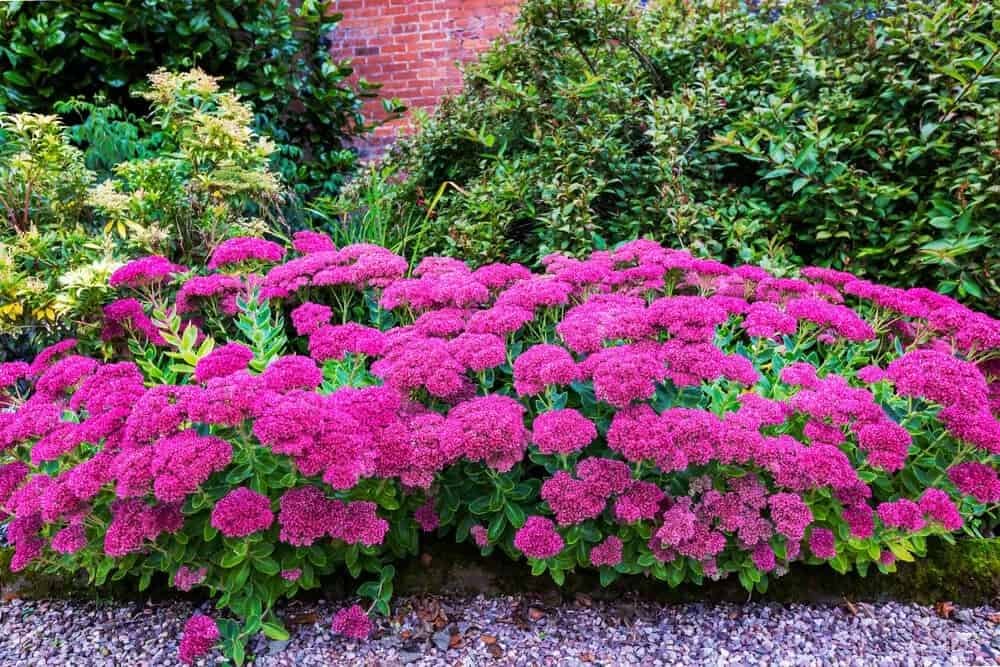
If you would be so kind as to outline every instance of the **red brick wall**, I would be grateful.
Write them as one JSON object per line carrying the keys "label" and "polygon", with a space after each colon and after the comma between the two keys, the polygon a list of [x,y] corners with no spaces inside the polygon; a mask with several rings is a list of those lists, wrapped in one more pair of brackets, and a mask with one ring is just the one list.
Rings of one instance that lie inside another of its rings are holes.
{"label": "red brick wall", "polygon": [[[460,90],[463,75],[455,63],[469,61],[512,26],[521,0],[335,0],[333,10],[345,14],[333,37],[332,53],[334,57],[352,59],[356,76],[384,84],[381,93],[384,97],[398,98],[411,108],[433,109],[441,97]],[[409,116],[378,128],[374,138],[359,146],[364,154],[376,154],[409,126]],[[377,119],[382,113],[381,100],[366,104],[366,115]]]}

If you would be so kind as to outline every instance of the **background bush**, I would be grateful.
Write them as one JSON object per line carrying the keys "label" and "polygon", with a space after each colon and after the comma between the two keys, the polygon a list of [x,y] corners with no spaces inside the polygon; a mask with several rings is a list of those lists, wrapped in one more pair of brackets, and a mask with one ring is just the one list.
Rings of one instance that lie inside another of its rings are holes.
{"label": "background bush", "polygon": [[532,262],[554,250],[582,251],[596,240],[617,241],[645,235],[731,261],[814,263],[853,270],[888,283],[931,286],[995,311],[1000,301],[995,267],[1000,249],[1000,174],[997,118],[1000,111],[1000,15],[995,4],[957,0],[932,4],[791,3],[781,9],[740,9],[732,3],[651,3],[648,10],[626,1],[528,0],[511,41],[497,46],[467,71],[465,90],[395,152],[389,164],[408,177],[392,201],[399,215],[421,212],[444,185],[435,213],[431,251]]}
{"label": "background bush", "polygon": [[[208,250],[225,238],[242,233],[281,235],[288,227],[283,213],[290,193],[270,166],[275,144],[252,130],[253,111],[230,91],[219,90],[218,80],[197,69],[186,73],[157,72],[150,77],[150,89],[143,94],[152,108],[147,131],[126,144],[112,140],[122,126],[138,129],[117,106],[91,110],[85,123],[69,129],[55,115],[0,113],[0,209],[5,217],[0,241],[0,359],[24,357],[59,336],[80,335],[89,351],[99,345],[100,308],[109,300],[108,277],[130,257],[155,253],[182,264],[205,263]],[[86,152],[73,144],[74,134],[93,141]]]}
{"label": "background bush", "polygon": [[348,63],[333,61],[328,52],[328,39],[343,15],[333,12],[329,1],[266,0],[207,2],[200,0],[147,0],[141,3],[107,0],[83,3],[61,0],[38,3],[9,2],[0,9],[0,110],[50,113],[57,102],[76,95],[89,99],[97,95],[125,109],[145,114],[146,108],[131,95],[145,84],[147,74],[159,68],[186,70],[197,65],[236,89],[254,108],[256,128],[276,142],[275,166],[300,194],[336,191],[355,165],[356,154],[344,145],[345,139],[369,129],[360,113],[363,97],[373,95],[377,86],[362,80],[354,87],[345,82],[352,72]]}

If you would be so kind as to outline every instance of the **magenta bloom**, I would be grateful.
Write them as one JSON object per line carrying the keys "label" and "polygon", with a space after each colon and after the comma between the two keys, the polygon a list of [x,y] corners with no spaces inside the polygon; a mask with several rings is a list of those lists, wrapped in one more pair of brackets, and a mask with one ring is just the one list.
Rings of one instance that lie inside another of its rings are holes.
{"label": "magenta bloom", "polygon": [[298,580],[302,574],[302,570],[299,568],[293,568],[295,569],[283,570],[281,571],[280,575],[282,579],[293,582]]}
{"label": "magenta bloom", "polygon": [[313,331],[309,338],[309,353],[316,361],[321,362],[330,359],[343,359],[346,353],[378,356],[383,352],[385,345],[385,335],[376,329],[351,322],[346,324],[334,326],[323,324]]}
{"label": "magenta bloom", "polygon": [[771,517],[778,532],[792,540],[798,541],[804,537],[805,531],[813,519],[811,511],[801,497],[793,493],[778,493],[771,496],[769,503],[771,510]]}
{"label": "magenta bloom", "polygon": [[549,385],[567,385],[579,379],[580,373],[574,360],[567,350],[556,345],[540,344],[527,349],[514,361],[513,368],[515,390],[522,396],[542,393]]}
{"label": "magenta bloom", "polygon": [[924,513],[920,506],[910,500],[904,498],[893,502],[883,502],[877,508],[878,516],[888,528],[898,528],[910,532],[916,532],[925,527]]}
{"label": "magenta bloom", "polygon": [[324,234],[312,231],[304,230],[295,233],[293,237],[293,248],[298,252],[302,254],[311,254],[321,252],[329,252],[336,251],[336,247],[330,237]]}
{"label": "magenta bloom", "polygon": [[615,515],[618,520],[627,523],[633,523],[640,520],[650,520],[655,518],[665,497],[664,493],[655,483],[642,481],[634,481],[624,493],[619,496],[615,504]]}
{"label": "magenta bloom", "polygon": [[299,355],[287,355],[274,360],[261,375],[261,381],[266,389],[279,393],[286,393],[295,389],[306,390],[314,390],[323,382],[323,375],[313,359]]}
{"label": "magenta bloom", "polygon": [[1000,480],[996,471],[991,466],[974,462],[965,462],[951,467],[948,471],[948,477],[961,493],[974,498],[981,503],[993,503],[1000,502]]}
{"label": "magenta bloom", "polygon": [[429,499],[426,503],[417,509],[414,514],[414,518],[424,532],[433,532],[440,524],[440,519],[435,510],[433,499]]}
{"label": "magenta bloom", "polygon": [[527,556],[531,558],[540,559],[552,558],[560,553],[564,546],[564,540],[556,530],[552,520],[539,516],[530,516],[525,523],[517,532],[514,539],[514,546]]}
{"label": "magenta bloom", "polygon": [[464,402],[452,408],[440,432],[440,443],[446,451],[462,452],[468,460],[481,461],[501,472],[509,471],[523,456],[527,443],[528,435],[523,423],[524,407],[517,401],[506,396],[489,395]]}
{"label": "magenta bloom", "polygon": [[201,583],[206,578],[207,572],[207,567],[202,567],[196,570],[191,569],[186,566],[180,566],[174,576],[174,586],[178,589],[186,592],[191,590],[195,586]]}
{"label": "magenta bloom", "polygon": [[507,354],[505,343],[501,337],[491,334],[463,333],[447,343],[448,349],[452,356],[470,370],[476,372],[482,371],[502,365],[506,362]]}
{"label": "magenta bloom", "polygon": [[832,531],[824,528],[813,528],[810,534],[809,543],[810,550],[817,557],[825,560],[829,560],[836,557],[835,539]]}
{"label": "magenta bloom", "polygon": [[756,568],[762,572],[769,572],[775,569],[776,565],[776,560],[774,552],[770,546],[766,543],[759,543],[754,548],[751,555],[752,562]]}
{"label": "magenta bloom", "polygon": [[200,614],[196,614],[189,619],[185,626],[183,637],[180,643],[179,652],[179,659],[186,664],[193,664],[195,659],[208,653],[219,640],[220,634],[215,621],[210,617]]}
{"label": "magenta bloom", "polygon": [[954,531],[960,529],[963,524],[963,520],[958,509],[947,493],[939,489],[929,487],[919,499],[919,506],[923,513],[933,521],[939,524],[948,531]]}
{"label": "magenta bloom", "polygon": [[246,370],[254,355],[253,351],[245,345],[238,343],[229,343],[212,350],[209,354],[199,360],[195,368],[195,379],[199,382],[205,382],[214,378],[225,377],[241,370]]}
{"label": "magenta bloom", "polygon": [[603,566],[614,566],[621,563],[623,544],[620,538],[612,535],[607,537],[605,540],[591,549],[590,556],[591,563],[596,567]]}
{"label": "magenta bloom", "polygon": [[475,542],[480,548],[484,548],[489,545],[489,538],[487,529],[481,525],[477,524],[470,528],[470,534],[472,535]]}
{"label": "magenta bloom", "polygon": [[222,266],[241,263],[252,260],[271,263],[281,262],[286,251],[279,244],[255,237],[237,237],[223,242],[215,249],[207,265],[207,269],[214,270]]}
{"label": "magenta bloom", "polygon": [[220,499],[213,509],[211,517],[211,525],[225,535],[229,537],[244,537],[256,532],[266,530],[272,525],[274,518],[270,501],[267,497],[246,487],[239,487]]}
{"label": "magenta bloom", "polygon": [[286,491],[280,500],[280,510],[278,516],[281,541],[297,546],[308,546],[327,534],[331,527],[332,515],[332,501],[328,500],[321,490],[314,486],[306,486]]}
{"label": "magenta bloom", "polygon": [[200,436],[192,429],[163,439],[154,445],[154,452],[150,465],[150,470],[154,478],[153,488],[156,498],[165,502],[177,502],[182,501],[208,479],[211,474],[226,468],[232,459],[232,447],[228,442],[213,436]]}
{"label": "magenta bloom", "polygon": [[360,640],[367,639],[373,628],[373,624],[367,613],[358,605],[356,604],[350,607],[342,609],[337,612],[332,623],[332,630],[336,633],[352,639]]}
{"label": "magenta bloom", "polygon": [[169,282],[173,274],[186,272],[187,268],[173,263],[161,256],[153,256],[140,258],[129,262],[111,274],[108,284],[112,287],[122,286],[136,288],[162,282]]}
{"label": "magenta bloom", "polygon": [[291,320],[294,328],[299,335],[312,335],[319,327],[328,323],[332,315],[332,311],[330,307],[310,302],[305,302],[291,311]]}
{"label": "magenta bloom", "polygon": [[85,530],[83,525],[71,525],[62,529],[53,537],[51,545],[53,550],[59,553],[66,554],[71,554],[80,550],[86,546],[87,540]]}
{"label": "magenta bloom", "polygon": [[598,436],[595,424],[574,409],[562,409],[541,413],[533,421],[532,440],[543,454],[567,454],[584,449]]}

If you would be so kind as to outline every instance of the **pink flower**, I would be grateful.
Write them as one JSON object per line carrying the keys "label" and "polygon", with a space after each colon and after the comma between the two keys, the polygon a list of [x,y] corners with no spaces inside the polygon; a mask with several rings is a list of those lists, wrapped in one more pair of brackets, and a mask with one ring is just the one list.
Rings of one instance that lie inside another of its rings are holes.
{"label": "pink flower", "polygon": [[433,532],[440,524],[440,518],[436,512],[433,499],[429,499],[426,503],[417,509],[414,514],[414,518],[424,532]]}
{"label": "pink flower", "polygon": [[532,442],[538,446],[540,452],[544,454],[569,454],[586,448],[597,436],[596,425],[574,409],[563,409],[541,413],[534,419],[532,433]]}
{"label": "pink flower", "polygon": [[186,623],[179,649],[179,659],[186,664],[193,664],[195,659],[208,653],[219,640],[220,634],[215,621],[210,617],[200,614],[195,614]]}
{"label": "pink flower", "polygon": [[573,479],[566,471],[557,471],[554,476],[543,483],[541,490],[541,497],[550,507],[560,525],[568,525],[577,524],[600,515],[607,503],[607,496],[596,493],[586,481]]}
{"label": "pink flower", "polygon": [[886,378],[894,384],[899,395],[920,397],[947,406],[961,404],[971,407],[985,406],[988,402],[988,390],[984,376],[975,365],[946,353],[928,349],[918,349],[909,352],[891,362],[886,369]]}
{"label": "pink flower", "polygon": [[195,367],[195,380],[203,383],[214,378],[225,377],[241,370],[246,370],[254,355],[253,351],[246,346],[239,343],[229,343],[212,350],[208,355],[199,359]]}
{"label": "pink flower", "polygon": [[644,481],[634,481],[624,493],[617,498],[615,505],[615,514],[618,519],[626,523],[633,523],[640,520],[652,520],[657,515],[665,495],[656,484]]}
{"label": "pink flower", "polygon": [[675,296],[659,298],[648,306],[648,322],[667,331],[675,338],[691,342],[710,342],[714,339],[715,327],[728,320],[728,312],[702,296]]}
{"label": "pink flower", "polygon": [[214,250],[207,264],[208,269],[213,270],[228,265],[241,263],[252,260],[270,263],[280,262],[283,258],[285,253],[284,248],[276,243],[253,237],[238,237],[224,241]]}
{"label": "pink flower", "polygon": [[622,562],[622,554],[623,544],[620,538],[616,536],[608,536],[605,540],[591,549],[590,554],[590,558],[592,565],[596,567],[605,566],[612,567]]}
{"label": "pink flower", "polygon": [[848,524],[851,536],[858,539],[865,539],[871,537],[874,533],[874,514],[871,508],[865,504],[855,504],[847,507],[843,510],[842,515],[843,520]]}
{"label": "pink flower", "polygon": [[475,542],[480,548],[486,548],[489,544],[488,530],[481,525],[477,524],[470,527],[470,534],[472,535]]}
{"label": "pink flower", "polygon": [[809,540],[809,547],[813,555],[821,559],[828,560],[835,558],[836,554],[835,540],[833,532],[828,529],[815,527],[811,530]]}
{"label": "pink flower", "polygon": [[31,364],[28,372],[28,376],[38,376],[56,359],[77,346],[77,339],[64,339],[42,350],[35,358]]}
{"label": "pink flower", "polygon": [[149,469],[154,478],[153,485],[154,495],[160,500],[166,502],[177,502],[182,501],[208,479],[211,474],[226,468],[232,459],[232,446],[220,438],[209,436],[200,436],[193,430],[189,430],[163,439],[155,443]]}
{"label": "pink flower", "polygon": [[627,464],[621,461],[607,458],[590,457],[580,460],[576,467],[576,475],[587,484],[591,492],[604,498],[609,498],[613,495],[624,492],[631,483],[631,470]]}
{"label": "pink flower", "polygon": [[359,640],[367,639],[373,628],[372,622],[368,615],[360,606],[356,604],[348,608],[341,609],[336,613],[332,623],[332,630],[336,633],[352,639]]}
{"label": "pink flower", "polygon": [[324,234],[312,231],[304,230],[295,233],[293,237],[293,248],[298,252],[302,254],[310,254],[320,252],[327,252],[336,251],[336,247],[330,237]]}
{"label": "pink flower", "polygon": [[507,472],[523,457],[527,444],[528,435],[523,423],[524,407],[517,401],[509,397],[498,395],[490,395],[463,402],[451,409],[440,431],[441,446],[450,451],[462,452],[468,460],[481,461],[500,472]]}
{"label": "pink flower", "polygon": [[104,553],[113,557],[120,557],[140,550],[145,540],[154,539],[159,532],[155,515],[150,507],[143,501],[136,499],[129,500],[116,500],[111,507],[112,519],[105,534],[104,545]]}
{"label": "pink flower", "polygon": [[567,385],[577,380],[581,374],[571,355],[564,348],[549,344],[539,344],[527,349],[515,359],[513,366],[514,386],[518,394],[522,396],[542,393],[549,385]]}
{"label": "pink flower", "polygon": [[939,524],[948,531],[954,531],[960,529],[963,524],[963,520],[958,509],[947,493],[939,489],[933,488],[927,488],[919,500],[919,506],[922,512],[933,521]]}
{"label": "pink flower", "polygon": [[186,592],[191,590],[195,586],[201,583],[206,578],[207,572],[207,567],[202,567],[196,570],[190,568],[186,566],[180,566],[174,576],[174,586],[178,589]]}
{"label": "pink flower", "polygon": [[534,318],[534,312],[529,309],[511,306],[495,306],[485,310],[476,310],[470,317],[465,330],[471,333],[484,333],[502,336],[515,332]]}
{"label": "pink flower", "polygon": [[329,322],[332,315],[332,309],[326,306],[310,302],[305,302],[291,311],[291,321],[296,332],[300,335],[312,335],[320,326],[325,325]]}
{"label": "pink flower", "polygon": [[385,335],[376,329],[351,322],[343,325],[320,325],[309,337],[309,353],[316,361],[321,362],[331,359],[343,359],[346,353],[367,355],[373,357],[381,354],[385,346]]}
{"label": "pink flower", "polygon": [[878,516],[885,525],[890,528],[899,528],[911,532],[919,531],[925,526],[924,513],[918,505],[909,499],[900,499],[893,502],[883,502],[877,508]]}
{"label": "pink flower", "polygon": [[565,543],[551,520],[540,516],[529,516],[525,523],[517,532],[514,539],[514,546],[528,557],[541,560],[554,557],[562,551]]}
{"label": "pink flower", "polygon": [[332,501],[328,500],[321,490],[314,486],[306,486],[285,491],[279,502],[280,508],[278,520],[280,528],[279,540],[295,546],[308,546],[326,535],[331,528],[332,514]]}
{"label": "pink flower", "polygon": [[777,531],[791,540],[798,541],[804,537],[806,529],[813,519],[812,512],[798,494],[781,492],[773,495],[769,500],[771,511],[771,517]]}
{"label": "pink flower", "polygon": [[885,371],[876,365],[868,365],[858,370],[855,375],[858,379],[867,384],[873,384],[882,381],[886,376]]}
{"label": "pink flower", "polygon": [[687,506],[679,503],[674,505],[663,514],[663,525],[656,531],[655,536],[663,546],[677,547],[689,541],[695,537],[697,517]]}
{"label": "pink flower", "polygon": [[261,375],[261,381],[266,389],[279,393],[286,393],[295,389],[302,390],[314,390],[323,382],[323,373],[311,358],[298,355],[287,355],[274,360]]}
{"label": "pink flower", "polygon": [[[29,467],[25,463],[18,461],[0,465],[0,508],[3,507],[17,488],[27,477],[30,471]],[[4,511],[0,509],[0,518],[4,517]]]}
{"label": "pink flower", "polygon": [[532,274],[530,270],[519,264],[508,264],[496,263],[483,266],[472,272],[472,278],[481,284],[491,289],[501,289],[519,281],[531,278]]}
{"label": "pink flower", "polygon": [[85,530],[83,525],[69,525],[62,529],[53,537],[51,545],[53,550],[62,554],[70,554],[78,552],[86,546],[87,540]]}
{"label": "pink flower", "polygon": [[962,494],[972,497],[982,503],[993,503],[1000,502],[1000,479],[995,469],[985,464],[974,462],[965,462],[952,466],[947,473],[949,478]]}
{"label": "pink flower", "polygon": [[761,337],[779,340],[785,335],[793,335],[797,332],[798,323],[795,317],[790,316],[770,302],[761,301],[750,304],[746,315],[741,325],[751,337]]}
{"label": "pink flower", "polygon": [[817,376],[815,367],[806,362],[795,362],[781,369],[780,377],[781,381],[787,384],[800,386],[809,389],[817,387],[819,383]]}
{"label": "pink flower", "polygon": [[9,362],[0,364],[0,391],[15,385],[20,380],[28,376],[30,371],[30,367],[28,363],[19,361]]}
{"label": "pink flower", "polygon": [[655,393],[656,385],[666,377],[667,371],[660,355],[655,350],[634,344],[603,349],[591,355],[581,365],[584,373],[590,376],[593,382],[595,394],[598,399],[618,408],[622,408],[635,401],[651,399]]}
{"label": "pink flower", "polygon": [[774,570],[776,566],[776,560],[774,552],[770,546],[763,542],[756,545],[752,551],[751,558],[754,565],[760,571],[765,573]]}
{"label": "pink flower", "polygon": [[214,507],[211,516],[211,525],[227,537],[244,537],[259,531],[267,530],[272,524],[274,520],[270,499],[246,487],[239,487],[229,493],[218,501]]}
{"label": "pink flower", "polygon": [[169,282],[173,274],[186,272],[187,268],[173,263],[161,256],[154,255],[132,260],[111,274],[108,284],[112,287],[123,286],[137,288],[162,282]]}
{"label": "pink flower", "polygon": [[910,434],[905,428],[890,420],[886,419],[878,422],[864,425],[858,430],[858,439],[859,447],[868,454],[868,460],[871,465],[890,472],[894,472],[903,468],[912,439]]}
{"label": "pink flower", "polygon": [[503,365],[507,360],[507,352],[505,342],[501,337],[491,334],[463,333],[447,343],[447,349],[453,357],[471,371],[477,372]]}
{"label": "pink flower", "polygon": [[280,575],[282,579],[293,582],[298,580],[302,574],[302,570],[299,568],[293,568],[295,569],[283,570],[281,571]]}
{"label": "pink flower", "polygon": [[366,501],[353,501],[347,503],[335,502],[332,506],[329,533],[332,538],[341,540],[349,544],[362,544],[366,546],[373,546],[382,543],[389,529],[389,525],[387,521],[378,517],[376,511],[378,506],[374,502]]}

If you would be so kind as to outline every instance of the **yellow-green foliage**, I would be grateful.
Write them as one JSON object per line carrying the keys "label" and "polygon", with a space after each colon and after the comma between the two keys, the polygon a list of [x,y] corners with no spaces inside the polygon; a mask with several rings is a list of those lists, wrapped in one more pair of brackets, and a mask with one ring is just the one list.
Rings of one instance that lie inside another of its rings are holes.
{"label": "yellow-green foliage", "polygon": [[158,71],[149,76],[149,88],[140,95],[150,103],[160,149],[153,155],[116,164],[110,178],[98,183],[97,175],[86,167],[83,152],[73,144],[69,132],[57,116],[34,114],[0,114],[0,213],[4,222],[0,235],[0,335],[19,340],[26,337],[39,344],[54,337],[96,328],[101,306],[108,300],[107,277],[129,258],[147,254],[161,254],[181,263],[200,262],[219,241],[234,235],[259,235],[282,228],[281,208],[286,199],[284,185],[268,165],[275,146],[253,130],[253,110],[233,92],[220,90],[218,79],[196,69],[181,73]]}

